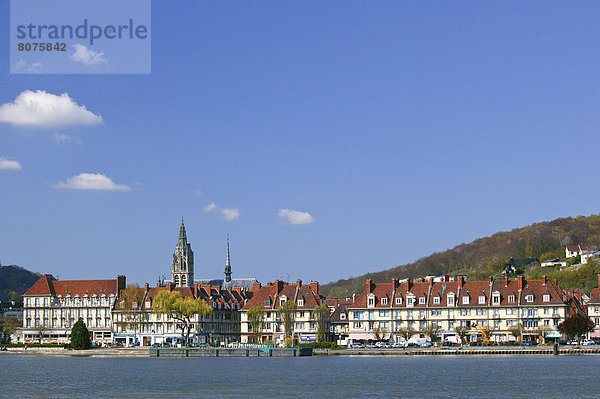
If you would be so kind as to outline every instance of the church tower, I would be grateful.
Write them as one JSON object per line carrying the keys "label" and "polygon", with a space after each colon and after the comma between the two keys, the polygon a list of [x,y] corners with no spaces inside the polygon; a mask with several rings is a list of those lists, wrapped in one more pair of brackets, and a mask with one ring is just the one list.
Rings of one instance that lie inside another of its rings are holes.
{"label": "church tower", "polygon": [[230,284],[231,280],[231,273],[232,275],[230,259],[229,238],[229,235],[227,235],[227,253],[225,269],[225,282]]}
{"label": "church tower", "polygon": [[172,281],[176,287],[192,287],[194,283],[194,266],[193,251],[191,250],[191,246],[187,241],[185,226],[182,218],[177,246],[173,255],[172,274]]}

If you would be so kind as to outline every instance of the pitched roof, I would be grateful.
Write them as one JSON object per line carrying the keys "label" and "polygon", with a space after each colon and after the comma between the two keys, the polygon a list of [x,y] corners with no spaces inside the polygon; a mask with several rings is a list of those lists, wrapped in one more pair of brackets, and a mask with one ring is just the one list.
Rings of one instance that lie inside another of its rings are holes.
{"label": "pitched roof", "polygon": [[98,296],[105,295],[117,295],[117,288],[118,280],[55,280],[52,276],[44,275],[23,295],[52,295],[73,296],[77,295],[81,297],[85,295],[91,296],[94,295]]}

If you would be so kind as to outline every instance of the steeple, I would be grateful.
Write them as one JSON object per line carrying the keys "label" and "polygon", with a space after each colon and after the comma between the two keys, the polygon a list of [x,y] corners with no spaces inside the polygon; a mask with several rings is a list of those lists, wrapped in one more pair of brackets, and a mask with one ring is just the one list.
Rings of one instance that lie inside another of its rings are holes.
{"label": "steeple", "polygon": [[183,216],[182,215],[181,227],[180,225],[179,236],[179,242],[187,243],[187,239],[186,232],[184,224]]}
{"label": "steeple", "polygon": [[229,238],[229,234],[227,234],[227,253],[225,269],[225,282],[229,283],[231,280],[231,273],[232,275],[231,268],[230,257]]}
{"label": "steeple", "polygon": [[172,283],[174,283],[176,287],[189,287],[193,286],[194,280],[194,267],[193,252],[190,245],[187,241],[186,232],[183,219],[183,216],[179,232],[179,236],[177,245],[173,255],[172,274]]}

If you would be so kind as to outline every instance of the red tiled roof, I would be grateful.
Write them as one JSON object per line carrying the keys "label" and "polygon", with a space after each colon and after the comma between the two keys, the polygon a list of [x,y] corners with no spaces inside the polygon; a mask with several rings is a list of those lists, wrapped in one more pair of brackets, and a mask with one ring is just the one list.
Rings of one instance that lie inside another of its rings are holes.
{"label": "red tiled roof", "polygon": [[68,295],[73,296],[77,295],[81,297],[85,295],[91,296],[94,295],[99,296],[104,295],[108,296],[112,294],[117,296],[117,279],[111,280],[56,280],[49,276],[44,275],[23,295],[60,295],[64,296]]}

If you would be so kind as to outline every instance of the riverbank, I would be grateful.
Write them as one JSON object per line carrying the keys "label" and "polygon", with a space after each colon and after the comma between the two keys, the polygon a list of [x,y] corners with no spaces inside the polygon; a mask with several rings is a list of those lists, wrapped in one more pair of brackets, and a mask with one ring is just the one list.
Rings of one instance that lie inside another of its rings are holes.
{"label": "riverbank", "polygon": [[96,357],[149,357],[149,347],[119,348],[108,348],[104,347],[86,350],[75,350],[60,348],[46,348],[42,347],[36,348],[28,348],[27,349],[21,348],[7,348],[7,351],[1,351],[0,356],[7,355],[17,355],[60,356]]}

